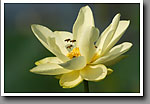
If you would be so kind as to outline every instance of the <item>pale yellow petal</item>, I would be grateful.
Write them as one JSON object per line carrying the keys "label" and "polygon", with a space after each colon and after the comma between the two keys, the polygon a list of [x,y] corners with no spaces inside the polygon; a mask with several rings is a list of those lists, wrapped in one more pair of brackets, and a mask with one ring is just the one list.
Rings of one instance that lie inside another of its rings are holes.
{"label": "pale yellow petal", "polygon": [[95,43],[99,35],[99,30],[98,29],[94,27],[89,27],[91,28],[87,28],[87,31],[79,38],[81,39],[77,41],[80,41],[78,43],[80,44],[77,44],[77,48],[78,46],[81,54],[81,55],[85,57],[86,61],[86,63],[90,63],[93,56],[94,56],[96,49],[95,44],[94,46],[94,41]]}
{"label": "pale yellow petal", "polygon": [[84,57],[82,56],[78,56],[80,57],[76,57],[64,63],[58,64],[61,66],[66,69],[73,70],[79,70],[86,66],[86,62]]}
{"label": "pale yellow petal", "polygon": [[107,74],[107,69],[104,65],[100,64],[96,65],[93,65],[95,66],[89,65],[85,67],[85,68],[80,71],[80,73],[82,77],[84,80],[93,81],[97,81],[101,80],[105,78]]}
{"label": "pale yellow petal", "polygon": [[114,71],[112,69],[108,68],[107,71],[107,75],[109,75]]}
{"label": "pale yellow petal", "polygon": [[59,82],[60,83],[60,87],[61,86],[64,88],[72,88],[80,84],[83,80],[81,76],[80,75],[79,71],[73,71],[69,73],[67,73],[62,75]]}
{"label": "pale yellow petal", "polygon": [[128,57],[127,55],[122,55],[120,56],[116,57],[118,58],[114,58],[114,59],[104,63],[103,64],[107,66],[111,66],[118,63],[119,62],[124,59]]}
{"label": "pale yellow petal", "polygon": [[99,38],[96,43],[97,49],[97,51],[101,50],[102,53],[106,48],[110,42],[113,37],[118,25],[120,18],[120,14],[118,13],[113,19],[111,24],[103,31],[105,32],[102,32],[101,36]]}
{"label": "pale yellow petal", "polygon": [[45,64],[41,64],[31,69],[30,72],[37,73],[35,74],[49,75],[57,75],[67,73],[72,71],[70,70],[68,70],[63,68],[57,64],[53,63],[47,63]]}
{"label": "pale yellow petal", "polygon": [[101,34],[96,43],[97,49],[97,51],[102,50],[103,46],[104,43],[107,36],[110,32],[109,29],[110,31],[110,26],[112,25],[109,25]]}
{"label": "pale yellow petal", "polygon": [[117,28],[113,37],[109,43],[108,45],[103,52],[103,53],[107,53],[119,40],[125,32],[128,27],[130,23],[130,21],[127,21],[123,20],[121,21],[120,21]]}
{"label": "pale yellow petal", "polygon": [[33,24],[32,26],[31,24],[31,28],[34,34],[45,47],[50,51],[51,51],[50,47],[48,46],[47,39],[49,37],[54,37],[54,35],[52,31],[46,27],[41,25],[35,24]]}
{"label": "pale yellow petal", "polygon": [[[38,25],[35,24],[31,25],[31,28],[33,32],[35,35],[44,46],[51,52],[63,61],[65,61],[70,60],[65,56],[68,52],[66,50],[66,54],[63,50],[62,48],[61,50],[57,43],[59,42],[57,41],[56,40],[56,35],[49,29],[48,28],[41,25]],[[51,39],[51,42],[47,41]]]}
{"label": "pale yellow petal", "polygon": [[121,14],[119,13],[117,14],[116,14],[112,21],[111,26],[112,30],[116,30],[117,26],[118,28],[118,22],[119,24]]}
{"label": "pale yellow petal", "polygon": [[89,6],[84,6],[86,7],[82,7],[79,12],[78,16],[73,26],[73,39],[78,40],[79,39],[82,34],[83,36],[84,31],[86,31],[87,27],[91,26],[89,27],[94,26],[94,21],[93,14]]}
{"label": "pale yellow petal", "polygon": [[64,62],[68,61],[70,59],[68,57],[64,55],[56,43],[56,39],[52,37],[53,38],[49,37],[48,40],[48,44],[52,53],[58,57],[58,58]]}
{"label": "pale yellow petal", "polygon": [[114,47],[104,56],[99,58],[95,61],[91,64],[103,64],[107,62],[112,61],[119,56],[126,52],[132,47],[132,43],[126,42],[123,43]]}
{"label": "pale yellow petal", "polygon": [[67,48],[66,48],[68,44],[70,44],[72,43],[68,41],[68,42],[64,40],[68,39],[72,40],[73,38],[73,34],[69,32],[63,31],[56,31],[54,32],[55,36],[56,42],[59,48],[61,49],[62,53],[66,55],[67,53],[68,55],[68,51]]}
{"label": "pale yellow petal", "polygon": [[35,65],[38,65],[48,63],[55,63],[59,64],[63,62],[58,58],[56,57],[47,57],[45,58],[35,62]]}

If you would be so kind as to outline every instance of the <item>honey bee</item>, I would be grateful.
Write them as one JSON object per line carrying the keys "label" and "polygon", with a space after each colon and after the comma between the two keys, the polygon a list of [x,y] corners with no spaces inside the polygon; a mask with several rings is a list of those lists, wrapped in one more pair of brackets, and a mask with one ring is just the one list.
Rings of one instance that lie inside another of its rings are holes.
{"label": "honey bee", "polygon": [[71,43],[72,41],[72,43],[77,41],[75,40],[70,40]]}
{"label": "honey bee", "polygon": [[72,39],[65,39],[64,41],[68,42],[69,41]]}
{"label": "honey bee", "polygon": [[97,48],[97,46],[94,47]]}
{"label": "honey bee", "polygon": [[73,45],[70,45],[66,47],[70,49],[72,46],[73,48]]}

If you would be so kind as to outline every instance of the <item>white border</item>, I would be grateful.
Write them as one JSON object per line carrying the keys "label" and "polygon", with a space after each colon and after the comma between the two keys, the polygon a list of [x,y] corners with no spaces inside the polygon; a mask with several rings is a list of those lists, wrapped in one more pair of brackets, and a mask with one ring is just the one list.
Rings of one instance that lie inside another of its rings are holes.
{"label": "white border", "polygon": [[[1,96],[143,96],[143,0],[1,0]],[[4,3],[140,3],[140,93],[4,93]]]}
{"label": "white border", "polygon": [[140,0],[1,0],[1,3],[141,3],[144,1]]}

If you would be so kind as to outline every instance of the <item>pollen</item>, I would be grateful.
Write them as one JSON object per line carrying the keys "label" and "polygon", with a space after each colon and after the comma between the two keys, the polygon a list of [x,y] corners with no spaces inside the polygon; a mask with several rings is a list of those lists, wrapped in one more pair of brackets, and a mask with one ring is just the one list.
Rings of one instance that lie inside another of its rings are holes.
{"label": "pollen", "polygon": [[78,47],[77,47],[75,48],[71,51],[71,52],[67,54],[67,58],[68,57],[71,59],[75,57],[81,56],[80,52]]}

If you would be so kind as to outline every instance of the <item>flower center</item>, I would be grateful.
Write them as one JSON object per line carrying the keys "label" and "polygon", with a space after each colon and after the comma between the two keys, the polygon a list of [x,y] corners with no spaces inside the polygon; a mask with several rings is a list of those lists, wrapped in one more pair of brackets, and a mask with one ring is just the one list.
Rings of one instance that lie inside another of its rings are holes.
{"label": "flower center", "polygon": [[79,47],[77,47],[73,48],[73,49],[69,54],[68,52],[67,57],[69,57],[71,59],[75,57],[81,56],[79,49]]}

